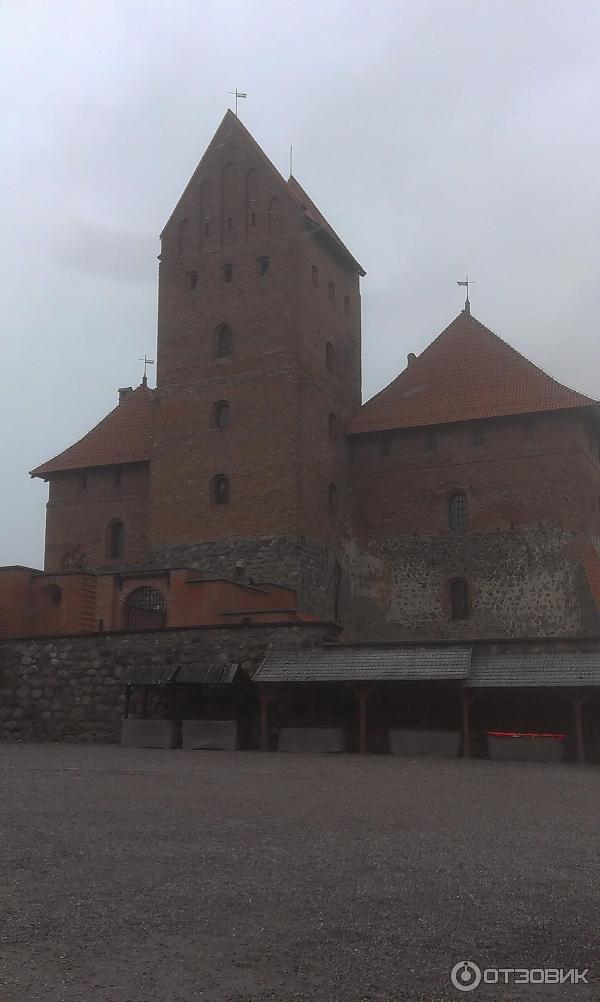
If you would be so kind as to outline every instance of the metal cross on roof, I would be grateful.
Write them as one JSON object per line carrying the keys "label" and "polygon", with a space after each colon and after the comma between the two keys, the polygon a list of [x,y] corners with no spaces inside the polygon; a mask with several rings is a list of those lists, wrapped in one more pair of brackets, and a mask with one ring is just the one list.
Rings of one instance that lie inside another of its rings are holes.
{"label": "metal cross on roof", "polygon": [[143,357],[138,360],[145,362],[144,363],[144,370],[142,382],[144,386],[147,385],[147,366],[155,364],[154,360],[147,357],[146,352]]}
{"label": "metal cross on roof", "polygon": [[238,117],[238,99],[243,99],[247,98],[247,93],[243,92],[239,92],[237,88],[235,90],[227,93],[235,96],[235,116]]}
{"label": "metal cross on roof", "polygon": [[457,281],[457,285],[461,286],[466,287],[466,299],[464,308],[466,313],[470,314],[469,288],[469,284],[475,284],[474,282],[470,282],[467,275],[464,281]]}

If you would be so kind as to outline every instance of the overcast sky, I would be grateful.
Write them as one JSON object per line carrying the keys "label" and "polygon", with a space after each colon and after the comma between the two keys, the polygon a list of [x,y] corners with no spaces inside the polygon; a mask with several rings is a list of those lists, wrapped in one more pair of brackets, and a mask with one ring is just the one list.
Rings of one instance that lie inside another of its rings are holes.
{"label": "overcast sky", "polygon": [[600,163],[600,3],[580,0],[410,0],[320,0],[221,0],[0,0],[1,148],[4,235],[0,249],[3,286],[0,302],[2,350],[0,563],[41,566],[46,485],[28,478],[27,471],[78,439],[116,404],[116,387],[140,382],[140,355],[155,353],[158,235],[230,102],[227,91],[237,87],[248,92],[239,115],[277,167],[287,176],[289,145],[294,146],[294,173],[368,272],[363,282],[364,399],[404,369],[407,351],[419,352],[458,314],[464,299],[455,282],[469,272],[473,314],[563,382],[600,397],[599,167]]}

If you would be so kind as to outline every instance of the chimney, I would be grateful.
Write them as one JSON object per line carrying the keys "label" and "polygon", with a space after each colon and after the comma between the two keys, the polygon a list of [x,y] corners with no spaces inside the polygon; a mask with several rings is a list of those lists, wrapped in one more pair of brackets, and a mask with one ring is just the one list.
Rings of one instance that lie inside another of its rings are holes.
{"label": "chimney", "polygon": [[412,352],[410,352],[407,356],[407,367],[411,367],[413,365],[417,358],[416,354]]}
{"label": "chimney", "polygon": [[119,404],[123,403],[123,402],[129,394],[133,392],[133,388],[130,386],[126,387],[122,387],[118,389],[118,400]]}

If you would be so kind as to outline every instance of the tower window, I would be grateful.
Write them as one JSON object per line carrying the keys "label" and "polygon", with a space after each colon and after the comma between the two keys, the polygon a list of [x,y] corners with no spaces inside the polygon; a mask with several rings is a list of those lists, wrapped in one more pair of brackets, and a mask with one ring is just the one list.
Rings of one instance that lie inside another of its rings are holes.
{"label": "tower window", "polygon": [[449,589],[450,599],[450,611],[452,620],[465,620],[469,618],[470,613],[469,594],[467,580],[460,578],[450,581]]}
{"label": "tower window", "polygon": [[330,302],[333,303],[335,302],[335,287],[333,282],[329,280],[328,287],[328,297]]}
{"label": "tower window", "polygon": [[229,479],[227,475],[220,474],[213,478],[212,487],[212,496],[214,504],[225,504],[229,502],[230,498],[230,492]]}
{"label": "tower window", "polygon": [[317,266],[313,265],[311,271],[311,279],[313,287],[318,287],[319,283],[318,269]]}
{"label": "tower window", "polygon": [[260,257],[257,261],[257,273],[259,277],[264,277],[268,273],[269,265],[269,261],[268,257]]}
{"label": "tower window", "polygon": [[334,348],[332,343],[328,341],[326,344],[326,367],[329,372],[333,373],[335,370],[335,353]]}
{"label": "tower window", "polygon": [[333,412],[329,414],[328,423],[329,438],[336,439],[337,435],[337,421],[336,416]]}
{"label": "tower window", "polygon": [[463,491],[456,491],[450,495],[448,505],[448,524],[450,532],[459,532],[466,529],[467,520],[466,497]]}
{"label": "tower window", "polygon": [[485,434],[484,430],[482,426],[477,426],[473,429],[472,438],[473,445],[478,446],[483,446],[485,442]]}
{"label": "tower window", "polygon": [[219,401],[213,405],[213,426],[223,430],[229,428],[230,424],[230,404],[226,401]]}
{"label": "tower window", "polygon": [[328,490],[328,512],[331,519],[335,518],[337,514],[337,490],[335,484],[331,483],[330,482]]}
{"label": "tower window", "polygon": [[217,348],[216,353],[218,358],[228,357],[232,355],[232,335],[230,327],[226,324],[222,324],[217,331]]}
{"label": "tower window", "polygon": [[255,227],[256,223],[256,214],[257,213],[253,212],[251,214],[251,227]]}
{"label": "tower window", "polygon": [[111,522],[109,526],[108,541],[108,557],[113,559],[122,557],[124,552],[124,524],[119,518]]}
{"label": "tower window", "polygon": [[344,296],[344,313],[346,317],[350,317],[350,300],[348,296]]}
{"label": "tower window", "polygon": [[199,277],[197,272],[189,272],[186,277],[186,282],[188,290],[192,291],[196,289],[198,282],[198,277]]}
{"label": "tower window", "polygon": [[209,223],[207,220],[205,223],[204,230],[205,236],[208,236],[210,232],[210,228]]}
{"label": "tower window", "polygon": [[222,273],[223,283],[227,284],[232,282],[233,272],[233,267],[231,263],[227,263],[222,266]]}

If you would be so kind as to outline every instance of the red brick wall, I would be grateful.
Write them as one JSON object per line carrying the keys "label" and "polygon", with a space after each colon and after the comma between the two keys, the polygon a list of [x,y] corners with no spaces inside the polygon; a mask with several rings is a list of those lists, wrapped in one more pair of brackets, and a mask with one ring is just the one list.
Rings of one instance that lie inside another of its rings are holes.
{"label": "red brick wall", "polygon": [[[253,146],[231,122],[216,145],[210,147],[163,233],[159,288],[158,387],[156,445],[152,468],[152,510],[150,540],[152,546],[202,542],[221,538],[304,535],[328,541],[340,533],[328,515],[328,485],[335,481],[342,510],[344,493],[344,426],[360,403],[360,304],[357,275],[309,234],[301,206]],[[230,476],[231,504],[216,507],[209,496],[212,477],[221,472]],[[216,331],[220,323],[230,324],[233,338],[233,356],[227,359],[215,358]],[[231,426],[224,432],[211,427],[211,405],[225,399],[231,405]],[[336,372],[326,370],[325,342],[335,345]],[[331,442],[328,430],[329,412],[337,414],[338,438]],[[256,262],[265,255],[270,260],[267,275],[260,277]],[[222,281],[222,267],[229,262],[234,270],[231,284]],[[198,273],[197,288],[189,290],[186,275]],[[335,303],[329,301],[329,281],[335,284]],[[319,285],[312,284],[312,265],[318,268]],[[278,212],[268,212],[276,198]]]}
{"label": "red brick wall", "polygon": [[[441,427],[435,430],[437,446],[428,449],[429,428],[388,435],[359,436],[352,441],[353,526],[357,537],[366,539],[396,535],[448,535],[448,497],[457,488],[467,493],[468,531],[475,533],[496,531],[532,525],[549,524],[582,532],[590,530],[591,501],[599,472],[587,454],[582,416],[575,411],[562,413]],[[481,427],[484,437],[483,445],[473,444],[474,428]]]}
{"label": "red brick wall", "polygon": [[[85,471],[85,480],[83,472],[75,471],[52,475],[50,480],[49,499],[47,507],[45,569],[51,573],[63,570],[65,557],[71,561],[71,566],[90,567],[143,561],[146,557],[149,483],[147,463],[123,466],[120,471],[120,483],[115,483],[115,467],[105,467]],[[109,526],[113,519],[121,519],[125,527],[124,558],[112,560],[108,555],[108,542]]]}

